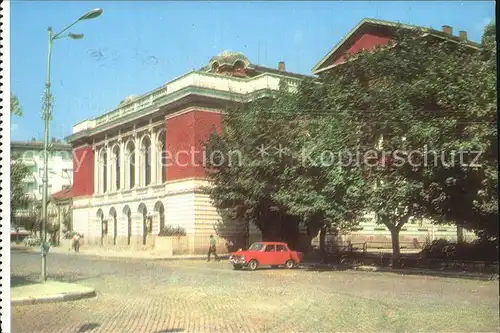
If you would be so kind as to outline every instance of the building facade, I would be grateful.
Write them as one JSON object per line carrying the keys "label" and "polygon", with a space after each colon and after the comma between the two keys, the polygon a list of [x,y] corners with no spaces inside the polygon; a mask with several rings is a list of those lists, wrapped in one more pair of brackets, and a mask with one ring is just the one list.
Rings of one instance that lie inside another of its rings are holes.
{"label": "building facade", "polygon": [[[15,141],[11,142],[11,153],[12,159],[17,159],[30,168],[30,175],[24,181],[25,192],[31,197],[36,200],[42,200],[42,180],[44,169],[44,142],[33,140],[30,142],[23,142]],[[48,163],[48,191],[49,195],[70,187],[73,179],[73,162],[71,145],[54,139],[50,144]]]}
{"label": "building facade", "polygon": [[[230,105],[268,96],[279,89],[280,82],[286,82],[292,91],[303,76],[287,72],[283,62],[275,69],[254,65],[242,53],[225,52],[211,59],[208,65],[199,70],[190,72],[145,95],[129,97],[114,110],[95,119],[85,121],[73,126],[73,133],[68,139],[71,143],[74,157],[73,212],[73,230],[84,234],[87,244],[94,245],[147,249],[154,247],[159,233],[167,227],[179,227],[186,231],[190,253],[205,253],[208,236],[214,233],[219,217],[208,196],[202,189],[208,185],[203,164],[207,157],[204,153],[204,143],[212,132],[221,130],[221,112]],[[258,232],[252,227],[251,234]]]}
{"label": "building facade", "polygon": [[[23,181],[24,192],[33,200],[33,206],[29,208],[16,210],[13,215],[16,225],[22,227],[30,229],[34,226],[39,218],[42,196],[42,179],[44,171],[44,143],[34,139],[29,142],[23,142],[15,141],[11,142],[11,159],[19,161],[26,165],[29,169],[30,173]],[[64,191],[70,190],[73,178],[73,162],[71,145],[54,139],[50,142],[48,164],[48,190],[49,198],[54,194]],[[59,226],[57,222],[57,210],[49,203],[48,210],[48,218],[50,226],[50,230],[57,230],[51,226]],[[36,205],[40,202],[40,206]]]}

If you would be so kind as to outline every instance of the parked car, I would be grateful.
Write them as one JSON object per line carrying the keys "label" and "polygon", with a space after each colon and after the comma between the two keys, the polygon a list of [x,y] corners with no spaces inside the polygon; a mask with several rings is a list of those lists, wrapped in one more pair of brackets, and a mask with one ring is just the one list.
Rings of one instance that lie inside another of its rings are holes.
{"label": "parked car", "polygon": [[284,266],[289,269],[297,267],[303,259],[303,253],[291,250],[289,248],[287,244],[282,242],[256,242],[251,245],[248,250],[241,250],[234,252],[230,255],[229,261],[233,266],[234,269],[238,270],[244,267],[254,270],[259,266],[268,266],[275,267]]}

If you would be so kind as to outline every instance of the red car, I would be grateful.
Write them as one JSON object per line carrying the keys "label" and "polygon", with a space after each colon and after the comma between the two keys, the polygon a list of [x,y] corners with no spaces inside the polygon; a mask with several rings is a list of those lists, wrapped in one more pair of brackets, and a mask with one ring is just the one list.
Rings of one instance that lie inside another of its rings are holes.
{"label": "red car", "polygon": [[290,269],[298,266],[298,264],[303,260],[303,253],[291,250],[289,248],[286,243],[280,242],[256,242],[251,245],[248,250],[244,251],[240,250],[231,254],[229,261],[233,266],[234,269],[238,270],[244,267],[248,267],[250,270],[254,270],[259,266],[268,266],[277,267],[282,265]]}

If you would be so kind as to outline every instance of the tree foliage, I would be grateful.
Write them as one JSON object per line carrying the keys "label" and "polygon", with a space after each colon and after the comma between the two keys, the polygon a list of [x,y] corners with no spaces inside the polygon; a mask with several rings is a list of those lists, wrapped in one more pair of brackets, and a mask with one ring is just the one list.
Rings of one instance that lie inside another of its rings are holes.
{"label": "tree foliage", "polygon": [[258,100],[242,106],[228,109],[223,116],[224,130],[221,134],[214,134],[209,143],[207,153],[222,152],[220,155],[227,157],[224,164],[221,160],[212,162],[209,175],[213,185],[210,189],[210,195],[216,207],[220,210],[233,210],[235,215],[255,224],[262,231],[264,239],[280,237],[292,243],[296,241],[299,225],[305,225],[310,231],[310,235],[314,236],[323,225],[330,224],[343,228],[347,228],[355,223],[356,217],[361,213],[352,197],[361,196],[358,184],[361,180],[358,170],[344,170],[324,166],[308,157],[311,151],[321,149],[317,143],[334,151],[345,144],[341,141],[342,135],[331,135],[333,131],[342,131],[338,122],[332,122],[330,118],[320,114],[314,119],[307,117],[311,92],[316,93],[314,83],[304,82],[297,93],[291,93],[284,84],[274,98]]}
{"label": "tree foliage", "polygon": [[[213,185],[210,189],[210,195],[217,209],[232,211],[257,225],[265,233],[266,227],[275,226],[284,220],[294,229],[300,221],[315,230],[329,222],[348,231],[364,213],[373,213],[378,223],[384,224],[391,232],[393,243],[393,266],[399,264],[399,231],[412,218],[428,218],[438,222],[452,222],[476,231],[486,239],[498,233],[496,95],[496,50],[491,28],[487,28],[481,50],[467,43],[438,39],[422,31],[402,29],[397,32],[393,43],[389,46],[347,57],[348,61],[335,67],[317,82],[303,82],[294,94],[283,87],[272,99],[259,100],[227,110],[224,115],[224,131],[213,135],[208,145],[209,154],[219,150],[221,156],[239,156],[237,165],[228,163],[211,163],[209,175]],[[281,146],[287,148],[286,153],[276,153]]]}
{"label": "tree foliage", "polygon": [[[375,213],[377,220],[387,226],[393,237],[394,258],[399,256],[398,234],[402,226],[412,217],[425,217],[440,221],[453,222],[492,235],[498,233],[498,213],[496,194],[497,175],[496,84],[495,57],[491,56],[492,49],[475,51],[467,45],[437,40],[424,35],[418,31],[400,31],[396,36],[395,43],[389,47],[359,54],[334,70],[322,82],[328,87],[325,99],[337,113],[341,114],[348,133],[359,140],[359,148],[364,152],[375,149],[379,163],[374,167],[363,163],[368,185],[365,189],[367,210]],[[481,152],[481,159],[475,162],[476,152]],[[482,164],[476,167],[474,163]]]}
{"label": "tree foliage", "polygon": [[12,115],[21,116],[23,115],[23,112],[18,99],[16,95],[13,95],[11,92],[10,101],[10,111]]}
{"label": "tree foliage", "polygon": [[11,223],[13,223],[16,210],[28,208],[31,199],[27,196],[25,188],[23,185],[23,181],[30,173],[29,168],[19,160],[14,160],[11,164],[11,191],[10,195],[11,211]]}

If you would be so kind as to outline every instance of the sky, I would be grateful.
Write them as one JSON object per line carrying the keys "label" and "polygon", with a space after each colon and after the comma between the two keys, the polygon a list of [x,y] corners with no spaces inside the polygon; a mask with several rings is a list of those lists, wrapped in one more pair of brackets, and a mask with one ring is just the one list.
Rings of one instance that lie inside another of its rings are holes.
{"label": "sky", "polygon": [[13,1],[11,3],[11,91],[18,97],[25,116],[11,118],[11,140],[27,141],[33,138],[43,140],[42,100],[47,72],[48,26],[52,26],[56,33],[93,8],[103,8],[103,13],[99,18],[79,22],[70,31],[86,35],[82,40],[61,39],[54,42],[52,60],[52,91],[54,95],[53,119],[50,126],[50,136],[62,139],[72,133],[72,126],[86,119],[91,119],[116,108],[127,96],[144,94],[187,72],[205,66],[213,56],[225,50],[242,52],[255,64],[277,68],[279,61],[285,61],[288,71],[311,75],[311,70],[362,18],[375,18],[441,29],[441,25],[452,25],[455,35],[460,30],[468,31],[469,39],[479,42],[485,25],[495,19],[495,1],[331,1],[295,1],[291,2],[271,1],[220,1],[99,1]]}

